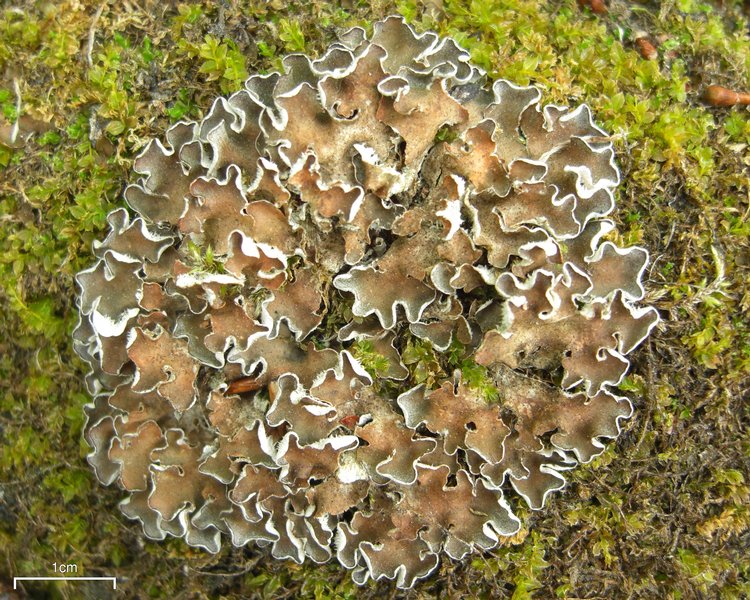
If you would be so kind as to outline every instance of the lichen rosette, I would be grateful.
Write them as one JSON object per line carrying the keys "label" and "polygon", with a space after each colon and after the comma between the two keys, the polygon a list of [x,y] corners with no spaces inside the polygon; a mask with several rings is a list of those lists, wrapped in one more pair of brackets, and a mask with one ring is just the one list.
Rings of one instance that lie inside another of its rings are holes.
{"label": "lichen rosette", "polygon": [[218,99],[202,122],[181,122],[168,129],[165,142],[152,141],[134,162],[141,179],[125,190],[128,207],[110,213],[108,237],[93,247],[98,262],[79,275],[81,320],[74,334],[76,351],[90,364],[86,438],[93,449],[88,458],[101,482],[125,489],[124,514],[140,521],[148,538],[183,537],[189,544],[217,552],[224,533],[237,547],[255,541],[281,559],[324,562],[337,557],[359,583],[386,576],[406,588],[435,569],[442,554],[455,559],[490,548],[520,528],[506,497],[517,494],[534,510],[542,507],[548,494],[564,486],[563,472],[597,455],[631,412],[630,401],[612,392],[630,366],[627,357],[658,321],[655,310],[638,306],[648,252],[603,240],[612,230],[613,191],[619,180],[612,145],[585,107],[540,106],[540,90],[497,80],[493,85],[453,40],[415,32],[397,17],[376,24],[370,40],[360,28],[349,31],[318,60],[295,54],[284,58],[285,74],[253,75],[240,93]]}

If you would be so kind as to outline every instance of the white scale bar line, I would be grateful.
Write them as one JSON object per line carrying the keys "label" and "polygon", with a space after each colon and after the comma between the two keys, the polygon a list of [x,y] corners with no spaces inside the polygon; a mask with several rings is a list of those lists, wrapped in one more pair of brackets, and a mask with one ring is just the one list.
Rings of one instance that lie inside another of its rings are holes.
{"label": "white scale bar line", "polygon": [[97,580],[112,581],[113,585],[113,589],[117,589],[116,584],[116,577],[13,577],[13,589],[15,590],[17,585],[17,581],[28,580],[67,580],[71,581],[82,580]]}

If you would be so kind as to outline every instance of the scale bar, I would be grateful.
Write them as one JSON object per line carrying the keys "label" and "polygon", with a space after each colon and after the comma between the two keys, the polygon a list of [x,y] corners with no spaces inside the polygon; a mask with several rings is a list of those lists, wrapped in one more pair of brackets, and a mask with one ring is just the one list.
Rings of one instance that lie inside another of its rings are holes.
{"label": "scale bar", "polygon": [[84,580],[97,580],[112,581],[113,585],[113,589],[117,589],[116,584],[116,577],[13,577],[13,590],[17,589],[17,581],[28,580],[65,580],[69,581]]}

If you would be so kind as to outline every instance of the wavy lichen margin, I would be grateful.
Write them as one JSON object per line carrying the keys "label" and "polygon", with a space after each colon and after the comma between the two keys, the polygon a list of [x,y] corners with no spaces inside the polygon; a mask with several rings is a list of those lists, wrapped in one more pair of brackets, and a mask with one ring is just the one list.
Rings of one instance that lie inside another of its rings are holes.
{"label": "wavy lichen margin", "polygon": [[[505,496],[515,490],[534,510],[565,483],[562,472],[597,455],[632,411],[630,401],[611,392],[627,371],[629,355],[659,320],[655,310],[639,306],[648,252],[606,241],[619,177],[612,145],[585,107],[540,106],[540,90],[497,80],[492,86],[455,41],[415,32],[398,17],[376,23],[371,40],[355,27],[318,60],[295,54],[284,59],[286,73],[250,77],[243,91],[217,100],[203,122],[176,124],[138,156],[134,170],[143,177],[124,194],[136,217],[121,208],[109,215],[110,234],[93,248],[98,262],[79,275],[81,320],[74,334],[76,351],[93,367],[86,381],[95,401],[87,407],[89,460],[103,484],[117,483],[130,494],[121,507],[152,539],[181,536],[190,544],[218,552],[222,532],[238,547],[254,540],[278,558],[324,562],[336,556],[358,582],[385,577],[406,588],[435,570],[441,552],[456,560],[476,549],[489,549],[520,527]],[[412,340],[422,340],[438,357],[460,347],[463,362],[487,370],[498,400],[489,403],[461,369],[424,384],[403,359]],[[375,378],[349,351],[365,340],[387,360],[388,369]],[[349,315],[333,334],[324,326],[333,314]]]}

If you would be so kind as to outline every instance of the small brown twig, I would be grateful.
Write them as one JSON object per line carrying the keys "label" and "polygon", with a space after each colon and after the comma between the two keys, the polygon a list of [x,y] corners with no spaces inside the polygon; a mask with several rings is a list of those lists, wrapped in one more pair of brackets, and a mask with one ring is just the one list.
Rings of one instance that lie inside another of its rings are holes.
{"label": "small brown twig", "polygon": [[106,2],[102,2],[95,13],[92,20],[88,33],[86,48],[86,55],[87,63],[89,68],[93,67],[93,57],[92,57],[95,40],[96,28],[99,20],[106,5]]}

